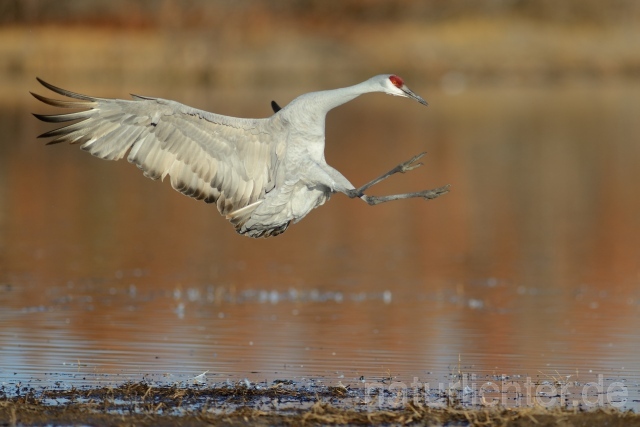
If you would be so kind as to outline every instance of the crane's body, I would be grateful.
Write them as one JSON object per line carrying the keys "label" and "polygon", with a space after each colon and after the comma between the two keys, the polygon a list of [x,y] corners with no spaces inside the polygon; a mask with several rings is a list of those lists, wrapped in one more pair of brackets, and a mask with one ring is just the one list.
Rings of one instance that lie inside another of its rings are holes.
{"label": "crane's body", "polygon": [[154,179],[169,177],[173,188],[188,196],[216,204],[220,213],[228,218],[239,233],[253,237],[275,236],[285,231],[291,222],[296,222],[329,199],[333,193],[340,192],[352,197],[358,197],[371,204],[412,197],[434,198],[446,193],[449,186],[420,192],[378,197],[363,195],[366,189],[394,173],[408,171],[420,165],[414,162],[423,155],[415,157],[362,187],[356,188],[339,172],[327,164],[324,157],[325,139],[325,115],[332,109],[368,92],[381,92],[412,98],[425,105],[425,101],[407,88],[399,77],[392,75],[380,75],[352,87],[303,94],[281,109],[273,102],[275,115],[262,119],[248,119],[229,117],[195,109],[174,101],[133,95],[133,101],[91,97],[64,90],[38,79],[44,86],[57,93],[76,99],[72,101],[56,100],[33,94],[38,100],[57,107],[90,109],[74,113],[54,115],[34,115],[41,120],[51,122],[81,121],[46,133],[40,137],[57,137],[48,144],[61,142],[80,143],[82,149],[102,159],[119,160],[127,154],[127,159],[143,170],[145,176]]}

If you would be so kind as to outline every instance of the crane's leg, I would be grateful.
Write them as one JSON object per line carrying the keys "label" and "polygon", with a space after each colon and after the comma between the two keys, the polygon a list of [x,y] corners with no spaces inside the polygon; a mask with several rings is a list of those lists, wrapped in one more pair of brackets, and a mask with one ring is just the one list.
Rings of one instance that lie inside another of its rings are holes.
{"label": "crane's leg", "polygon": [[423,152],[413,157],[407,161],[400,164],[386,173],[363,185],[355,190],[358,194],[357,197],[361,197],[367,189],[397,173],[404,173],[419,167],[423,165],[423,163],[414,163],[418,160],[424,156],[427,152]]}
{"label": "crane's leg", "polygon": [[433,199],[449,192],[449,185],[434,189],[417,192],[408,193],[384,196],[368,196],[364,194],[367,189],[380,182],[397,173],[404,173],[418,167],[422,166],[422,163],[414,163],[427,153],[424,152],[415,156],[407,161],[400,164],[386,173],[362,186],[347,193],[349,197],[353,198],[357,197],[362,199],[370,205],[375,205],[389,201],[396,200],[419,197],[427,199]]}
{"label": "crane's leg", "polygon": [[425,190],[417,192],[408,193],[391,195],[385,196],[372,196],[362,195],[359,197],[370,205],[375,205],[386,202],[396,200],[420,197],[428,200],[430,199],[434,199],[449,192],[450,185],[445,185],[445,186],[429,190]]}

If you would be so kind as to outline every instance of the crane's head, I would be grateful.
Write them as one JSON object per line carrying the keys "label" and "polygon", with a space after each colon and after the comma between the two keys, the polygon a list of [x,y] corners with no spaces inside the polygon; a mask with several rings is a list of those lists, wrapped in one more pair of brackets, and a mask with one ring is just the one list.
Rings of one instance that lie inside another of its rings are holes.
{"label": "crane's head", "polygon": [[407,87],[404,82],[403,79],[396,75],[383,75],[373,78],[379,81],[382,85],[382,91],[390,95],[406,97],[415,100],[425,106],[429,104],[421,97],[416,94]]}

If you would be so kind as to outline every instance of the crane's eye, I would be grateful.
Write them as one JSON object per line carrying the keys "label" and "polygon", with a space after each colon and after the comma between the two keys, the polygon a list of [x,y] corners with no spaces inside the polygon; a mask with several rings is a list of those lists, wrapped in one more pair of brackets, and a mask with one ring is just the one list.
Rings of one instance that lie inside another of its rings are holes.
{"label": "crane's eye", "polygon": [[402,88],[404,85],[403,79],[395,75],[393,75],[389,77],[389,79],[394,86],[398,88]]}

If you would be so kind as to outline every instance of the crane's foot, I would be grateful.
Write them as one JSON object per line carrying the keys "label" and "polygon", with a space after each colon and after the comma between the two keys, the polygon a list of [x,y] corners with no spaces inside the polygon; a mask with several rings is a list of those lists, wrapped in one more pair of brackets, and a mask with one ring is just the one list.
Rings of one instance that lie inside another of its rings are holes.
{"label": "crane's foot", "polygon": [[417,192],[384,196],[368,196],[364,194],[359,197],[370,205],[375,205],[383,203],[390,201],[403,199],[414,198],[423,198],[426,200],[434,199],[449,192],[450,185],[447,185],[434,189]]}
{"label": "crane's foot", "polygon": [[419,167],[423,165],[424,164],[420,162],[418,163],[414,163],[418,160],[423,157],[426,153],[427,152],[422,152],[409,160],[403,163],[402,163],[395,168],[393,173],[398,173],[396,172],[404,173],[410,171]]}

